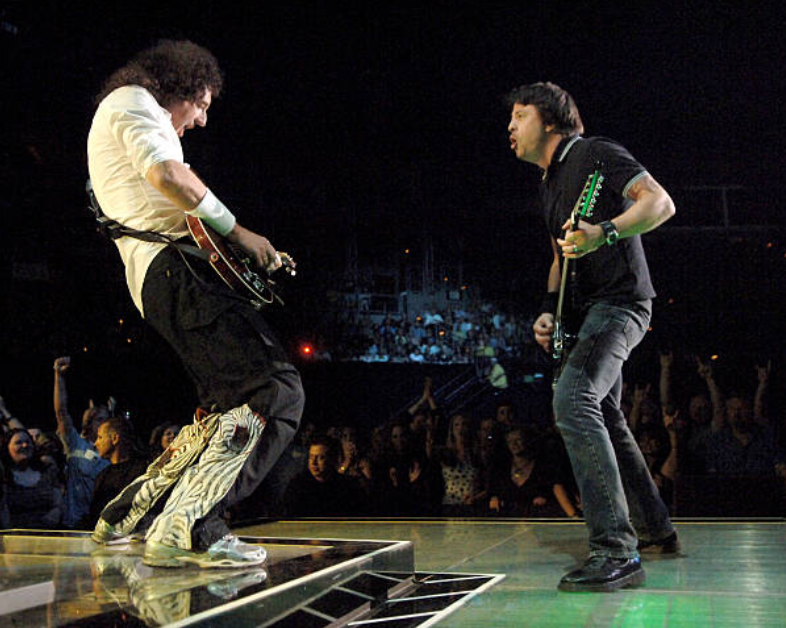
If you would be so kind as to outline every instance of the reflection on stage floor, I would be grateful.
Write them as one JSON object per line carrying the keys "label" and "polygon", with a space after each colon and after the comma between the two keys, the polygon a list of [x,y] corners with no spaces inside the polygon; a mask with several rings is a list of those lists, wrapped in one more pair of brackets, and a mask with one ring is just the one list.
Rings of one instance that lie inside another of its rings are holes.
{"label": "reflection on stage floor", "polygon": [[0,532],[0,626],[48,627],[63,626],[142,626],[185,625],[297,627],[359,625],[372,621],[379,626],[423,626],[432,624],[472,596],[496,583],[498,575],[415,573],[412,542],[400,541],[276,538],[241,536],[244,541],[265,546],[269,559],[259,568],[205,570],[192,565],[174,569],[148,567],[142,563],[144,544],[134,542],[123,545],[100,546],[92,542],[87,532],[61,532],[13,530]]}

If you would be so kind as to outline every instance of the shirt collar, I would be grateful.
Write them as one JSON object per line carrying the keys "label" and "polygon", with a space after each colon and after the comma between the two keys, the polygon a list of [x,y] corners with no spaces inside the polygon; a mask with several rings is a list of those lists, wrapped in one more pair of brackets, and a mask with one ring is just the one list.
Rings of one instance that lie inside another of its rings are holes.
{"label": "shirt collar", "polygon": [[580,135],[574,135],[570,136],[565,136],[557,146],[554,152],[554,156],[556,156],[556,162],[553,157],[548,169],[544,170],[542,180],[546,181],[550,170],[560,163],[564,161],[569,151],[578,140],[582,139]]}

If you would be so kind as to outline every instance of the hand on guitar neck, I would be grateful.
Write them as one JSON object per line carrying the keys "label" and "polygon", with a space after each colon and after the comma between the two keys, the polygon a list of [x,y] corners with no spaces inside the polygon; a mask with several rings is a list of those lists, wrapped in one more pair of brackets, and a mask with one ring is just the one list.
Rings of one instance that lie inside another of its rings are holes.
{"label": "hand on guitar neck", "polygon": [[563,256],[568,259],[577,259],[598,249],[605,243],[605,236],[603,230],[599,225],[591,224],[581,219],[575,229],[571,223],[570,219],[565,222],[562,228],[566,232],[564,238],[555,240],[561,249]]}
{"label": "hand on guitar neck", "polygon": [[268,239],[253,232],[245,228],[237,223],[232,230],[226,237],[231,243],[242,249],[257,266],[263,269],[269,274],[271,274],[283,265],[281,257]]}

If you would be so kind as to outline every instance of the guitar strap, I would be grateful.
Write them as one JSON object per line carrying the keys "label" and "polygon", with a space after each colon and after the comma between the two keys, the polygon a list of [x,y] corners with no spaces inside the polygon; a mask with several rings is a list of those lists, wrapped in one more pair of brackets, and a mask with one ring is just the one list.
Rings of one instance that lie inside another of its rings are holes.
{"label": "guitar strap", "polygon": [[90,179],[86,183],[86,192],[88,196],[88,208],[94,216],[98,225],[98,231],[109,238],[115,240],[124,237],[129,237],[148,242],[161,243],[206,261],[210,261],[210,252],[199,248],[199,247],[174,240],[167,235],[152,231],[142,231],[131,228],[106,216],[96,198]]}

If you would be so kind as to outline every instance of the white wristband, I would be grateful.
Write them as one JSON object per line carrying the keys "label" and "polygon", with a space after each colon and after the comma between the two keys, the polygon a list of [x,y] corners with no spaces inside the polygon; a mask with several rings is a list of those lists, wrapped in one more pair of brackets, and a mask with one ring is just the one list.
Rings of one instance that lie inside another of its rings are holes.
{"label": "white wristband", "polygon": [[227,235],[234,227],[236,223],[236,218],[220,200],[208,189],[205,195],[197,206],[193,209],[186,212],[191,215],[202,219],[210,226],[223,236]]}

